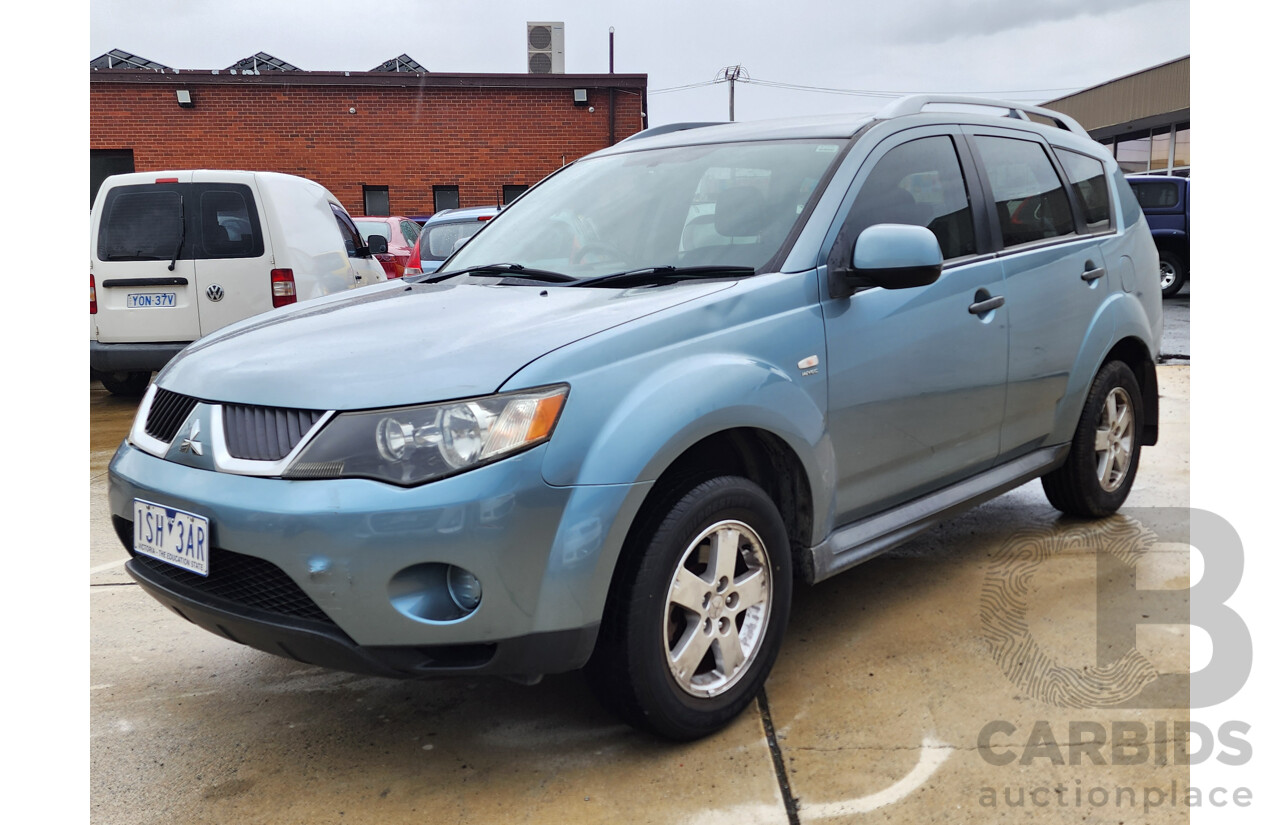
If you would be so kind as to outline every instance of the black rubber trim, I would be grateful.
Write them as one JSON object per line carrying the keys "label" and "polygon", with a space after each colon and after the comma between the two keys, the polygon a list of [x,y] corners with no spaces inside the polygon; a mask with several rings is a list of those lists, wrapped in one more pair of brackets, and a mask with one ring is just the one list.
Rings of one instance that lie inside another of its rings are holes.
{"label": "black rubber trim", "polygon": [[148,277],[146,278],[119,278],[107,279],[102,282],[101,287],[131,287],[188,285],[188,279],[184,277]]}
{"label": "black rubber trim", "polygon": [[90,340],[90,369],[108,373],[126,371],[158,371],[191,342],[147,343],[128,343],[106,344]]}
{"label": "black rubber trim", "polygon": [[594,646],[598,625],[562,631],[535,634],[487,643],[425,646],[360,646],[337,627],[324,623],[274,615],[207,596],[157,576],[132,559],[124,568],[151,597],[197,626],[228,639],[262,651],[312,665],[361,674],[406,679],[446,675],[502,675],[526,678],[576,669],[586,663]]}

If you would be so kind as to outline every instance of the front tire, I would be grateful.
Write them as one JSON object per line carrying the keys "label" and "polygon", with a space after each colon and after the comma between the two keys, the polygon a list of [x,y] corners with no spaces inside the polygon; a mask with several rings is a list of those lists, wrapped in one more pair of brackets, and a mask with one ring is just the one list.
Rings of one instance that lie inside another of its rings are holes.
{"label": "front tire", "polygon": [[1144,417],[1141,391],[1132,370],[1122,361],[1111,361],[1104,365],[1090,388],[1065,464],[1042,478],[1042,486],[1051,505],[1065,514],[1089,518],[1101,518],[1114,513],[1125,501],[1135,478],[1141,450],[1140,432]]}
{"label": "front tire", "polygon": [[618,570],[595,652],[588,666],[588,678],[600,701],[634,726],[674,740],[692,740],[713,733],[731,722],[758,694],[779,652],[790,608],[792,576],[789,538],[776,505],[760,487],[745,478],[725,476],[709,480],[667,500],[631,537]]}

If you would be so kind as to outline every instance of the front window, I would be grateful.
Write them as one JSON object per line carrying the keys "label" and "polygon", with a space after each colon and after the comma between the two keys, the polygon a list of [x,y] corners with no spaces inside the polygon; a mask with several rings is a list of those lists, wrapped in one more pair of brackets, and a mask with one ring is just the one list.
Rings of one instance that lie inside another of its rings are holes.
{"label": "front window", "polygon": [[451,260],[448,271],[497,263],[513,263],[581,278],[650,267],[735,266],[759,269],[777,254],[845,143],[836,139],[722,144],[647,150],[581,160],[531,190]]}

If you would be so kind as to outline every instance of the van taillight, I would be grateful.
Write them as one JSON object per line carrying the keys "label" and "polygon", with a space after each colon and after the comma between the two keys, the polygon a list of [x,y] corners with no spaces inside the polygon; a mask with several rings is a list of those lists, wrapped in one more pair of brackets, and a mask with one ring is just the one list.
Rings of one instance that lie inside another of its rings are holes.
{"label": "van taillight", "polygon": [[272,269],[271,274],[272,302],[274,307],[280,307],[291,304],[297,301],[296,290],[292,269]]}
{"label": "van taillight", "polygon": [[95,279],[93,274],[90,274],[90,291],[89,295],[90,303],[90,315],[96,314],[97,310],[96,293]]}

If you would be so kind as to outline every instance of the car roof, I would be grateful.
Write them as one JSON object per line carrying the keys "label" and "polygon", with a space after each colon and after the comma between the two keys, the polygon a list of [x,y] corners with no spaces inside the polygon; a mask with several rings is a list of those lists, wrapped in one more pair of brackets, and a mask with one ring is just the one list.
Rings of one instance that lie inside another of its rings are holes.
{"label": "car roof", "polygon": [[658,148],[734,142],[788,139],[849,139],[873,123],[901,120],[903,126],[940,123],[944,124],[1007,125],[1064,138],[1068,142],[1093,141],[1074,119],[1055,111],[999,99],[952,95],[912,95],[896,99],[874,113],[854,113],[713,124],[674,124],[671,128],[655,127],[597,152],[592,156],[602,156]]}
{"label": "car roof", "polygon": [[453,208],[441,210],[432,215],[425,223],[423,227],[448,222],[472,220],[480,217],[496,215],[500,210],[499,206],[488,206]]}

